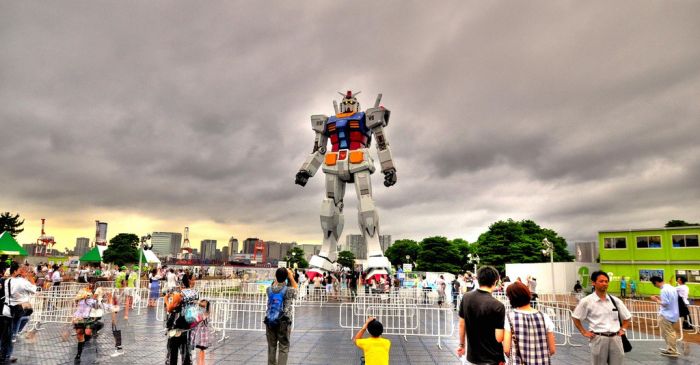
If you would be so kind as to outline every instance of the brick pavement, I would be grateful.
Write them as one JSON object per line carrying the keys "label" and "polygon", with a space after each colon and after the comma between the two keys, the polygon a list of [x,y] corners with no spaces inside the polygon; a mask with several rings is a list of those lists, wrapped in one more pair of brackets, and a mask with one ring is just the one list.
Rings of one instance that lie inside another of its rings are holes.
{"label": "brick pavement", "polygon": [[[302,307],[297,308],[297,321],[292,337],[289,364],[339,364],[360,365],[362,352],[352,345],[350,330],[338,328],[338,307],[326,306],[322,308]],[[164,364],[166,339],[161,324],[155,317],[155,311],[151,310],[139,316],[132,314],[129,323],[121,323],[124,340],[125,354],[115,358],[109,356],[115,349],[108,318],[96,341],[86,346],[80,364]],[[19,358],[18,364],[74,364],[73,358],[76,352],[76,341],[72,333],[64,340],[62,334],[71,329],[69,325],[47,324],[38,333],[36,343],[29,343],[24,339],[19,339],[15,346],[15,356]],[[410,338],[406,341],[399,336],[387,336],[392,341],[391,364],[461,364],[455,355],[457,344],[457,325],[454,334],[451,338],[443,339],[443,350],[437,348],[437,338]],[[207,364],[267,364],[266,340],[264,332],[227,332],[225,340],[217,343],[207,351]],[[668,359],[656,354],[663,343],[655,342],[633,342],[634,351],[627,356],[625,364],[668,364],[681,365],[700,364],[700,345],[691,344],[691,355],[675,359]],[[585,364],[589,362],[588,347],[559,346],[552,364],[563,365]],[[583,344],[584,338],[578,335],[572,342]]]}

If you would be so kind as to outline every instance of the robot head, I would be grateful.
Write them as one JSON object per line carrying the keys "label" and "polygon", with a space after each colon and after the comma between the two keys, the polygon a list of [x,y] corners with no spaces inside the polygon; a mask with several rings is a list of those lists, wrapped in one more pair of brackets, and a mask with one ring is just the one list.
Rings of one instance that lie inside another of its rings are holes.
{"label": "robot head", "polygon": [[358,92],[353,94],[349,89],[346,94],[340,93],[339,94],[344,97],[341,101],[340,109],[340,113],[357,113],[360,109],[360,105],[355,96],[361,92]]}

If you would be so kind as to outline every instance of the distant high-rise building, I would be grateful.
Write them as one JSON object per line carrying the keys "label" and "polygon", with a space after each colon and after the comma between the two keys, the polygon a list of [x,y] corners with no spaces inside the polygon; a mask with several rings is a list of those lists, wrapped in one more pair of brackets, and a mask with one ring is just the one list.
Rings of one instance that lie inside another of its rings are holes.
{"label": "distant high-rise building", "polygon": [[230,261],[230,259],[229,246],[225,246],[221,248],[222,260],[226,262]]}
{"label": "distant high-rise building", "polygon": [[254,253],[254,249],[255,243],[260,240],[257,238],[247,238],[243,243],[243,251],[242,253],[248,254],[252,254]]}
{"label": "distant high-rise building", "polygon": [[[340,245],[338,251],[350,251],[354,254],[357,259],[367,259],[367,246],[365,243],[364,237],[362,235],[352,234],[348,234],[346,237],[346,242],[344,245]],[[392,245],[391,235],[380,235],[379,238],[381,248],[383,252]]]}
{"label": "distant high-rise building", "polygon": [[95,243],[98,245],[107,245],[107,233],[108,223],[106,222],[102,222],[98,220],[96,220],[96,228]]}
{"label": "distant high-rise building", "polygon": [[281,243],[274,241],[265,241],[266,253],[266,258],[268,262],[274,265],[279,261],[284,259],[292,248],[297,246],[295,242],[291,243]]}
{"label": "distant high-rise building", "polygon": [[596,261],[598,257],[598,243],[594,241],[588,242],[575,242],[575,250],[574,254],[576,262],[586,262],[591,263]]}
{"label": "distant high-rise building", "polygon": [[76,243],[75,247],[73,251],[74,255],[81,257],[86,253],[89,251],[90,241],[90,239],[85,237],[80,237],[76,239]]}
{"label": "distant high-rise building", "polygon": [[200,255],[201,259],[207,260],[211,260],[215,259],[217,240],[206,239],[201,241],[201,253]]}
{"label": "distant high-rise building", "polygon": [[179,253],[182,243],[182,234],[175,232],[153,232],[151,235],[151,243],[153,246],[153,250],[157,256],[164,257],[170,255],[175,256]]}
{"label": "distant high-rise building", "polygon": [[222,250],[221,250],[217,248],[215,251],[214,259],[218,261],[222,261],[223,259],[223,255]]}
{"label": "distant high-rise building", "polygon": [[232,255],[238,253],[239,247],[238,248],[239,244],[238,239],[234,237],[231,237],[229,240],[229,245],[228,243],[229,249],[229,254]]}
{"label": "distant high-rise building", "polygon": [[313,255],[317,255],[320,251],[321,245],[305,244],[301,244],[303,245],[298,245],[304,252],[304,256],[307,261],[309,261]]}

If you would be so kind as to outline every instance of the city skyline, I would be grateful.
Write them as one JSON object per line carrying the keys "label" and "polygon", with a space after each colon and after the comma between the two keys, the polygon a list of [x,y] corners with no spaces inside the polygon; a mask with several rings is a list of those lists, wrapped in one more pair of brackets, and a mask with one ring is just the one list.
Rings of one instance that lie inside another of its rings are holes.
{"label": "city skyline", "polygon": [[[320,170],[304,188],[294,184],[294,176],[315,145],[309,116],[331,113],[339,92],[356,91],[363,110],[371,107],[378,93],[383,93],[382,105],[393,112],[385,132],[397,170],[398,184],[386,189],[379,171],[372,176],[372,189],[381,224],[379,233],[416,240],[436,235],[474,241],[493,221],[531,219],[572,242],[596,240],[598,230],[661,227],[670,219],[700,222],[700,149],[696,140],[700,94],[699,2],[572,2],[461,2],[394,4],[361,1],[350,7],[341,3],[222,3],[203,6],[188,1],[65,3],[2,2],[0,47],[0,166],[0,210],[20,214],[26,221],[18,242],[33,243],[40,234],[40,218],[46,218],[46,233],[56,238],[58,248],[71,247],[77,237],[94,237],[94,220],[109,222],[108,239],[119,233],[182,232],[188,225],[193,248],[204,238],[226,243],[231,235],[302,244],[321,242],[320,205],[325,196],[324,177]],[[358,234],[356,189],[349,185],[344,200],[345,234]],[[369,149],[377,164],[375,144]]]}

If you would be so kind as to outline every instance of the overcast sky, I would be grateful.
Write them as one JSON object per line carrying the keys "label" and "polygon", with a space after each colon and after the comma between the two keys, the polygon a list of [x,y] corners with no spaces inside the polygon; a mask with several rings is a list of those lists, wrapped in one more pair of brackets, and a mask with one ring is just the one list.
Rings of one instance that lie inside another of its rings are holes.
{"label": "overcast sky", "polygon": [[[390,188],[383,187],[381,174],[372,175],[382,234],[415,239],[436,235],[474,240],[495,221],[508,218],[531,219],[573,241],[594,239],[600,229],[658,227],[671,219],[700,220],[700,2],[674,1],[425,2],[421,1],[351,2],[316,1],[292,2],[91,1],[4,1],[0,3],[0,211],[18,212],[26,221],[20,243],[32,242],[39,234],[39,218],[48,218],[48,233],[56,235],[60,246],[73,246],[77,236],[93,237],[96,218],[110,223],[109,236],[122,232],[177,231],[189,225],[196,248],[201,239],[256,236],[268,240],[320,243],[319,210],[324,191],[321,171],[303,188],[294,184],[294,176],[314,144],[309,115],[330,113],[338,91],[357,90],[363,109],[371,106],[377,93],[384,93],[382,104],[393,112],[387,133],[397,167],[398,183]],[[358,233],[355,190],[349,187],[346,196],[346,233]]]}

